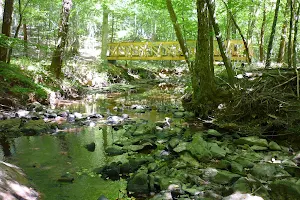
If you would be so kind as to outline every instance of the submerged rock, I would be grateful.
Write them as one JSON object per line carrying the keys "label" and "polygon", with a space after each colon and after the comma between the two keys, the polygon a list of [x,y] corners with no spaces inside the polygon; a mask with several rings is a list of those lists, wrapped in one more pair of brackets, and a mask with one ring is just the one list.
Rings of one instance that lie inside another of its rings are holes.
{"label": "submerged rock", "polygon": [[97,199],[100,200],[110,200],[107,198],[103,195],[102,195]]}
{"label": "submerged rock", "polygon": [[96,142],[93,142],[84,146],[88,151],[93,152],[95,151],[96,144],[94,143]]}
{"label": "submerged rock", "polygon": [[122,149],[124,148],[115,145],[111,146],[110,146],[105,149],[105,152],[109,155],[111,156],[120,155],[126,152],[126,151]]}
{"label": "submerged rock", "polygon": [[71,183],[75,181],[73,180],[75,180],[73,176],[72,176],[68,173],[64,174],[58,179],[58,182],[62,182]]}
{"label": "submerged rock", "polygon": [[116,181],[114,180],[119,180],[120,178],[120,163],[119,163],[114,162],[109,165],[105,166],[101,168],[98,168],[94,170],[97,174],[101,174],[103,179],[110,179]]}

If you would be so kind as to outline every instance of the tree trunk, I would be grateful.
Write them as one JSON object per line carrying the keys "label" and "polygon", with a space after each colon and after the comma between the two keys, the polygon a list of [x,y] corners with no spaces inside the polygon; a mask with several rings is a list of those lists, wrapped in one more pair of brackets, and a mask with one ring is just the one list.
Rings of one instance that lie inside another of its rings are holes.
{"label": "tree trunk", "polygon": [[290,19],[289,32],[288,49],[288,67],[291,68],[292,66],[292,41],[293,27],[294,13],[293,4],[293,0],[289,0],[290,12]]}
{"label": "tree trunk", "polygon": [[[210,60],[210,66],[211,76],[214,77],[214,35],[212,34],[210,34],[210,58],[209,56]],[[213,33],[214,32],[212,22],[213,21],[209,20],[209,29],[210,33]]]}
{"label": "tree trunk", "polygon": [[108,9],[106,5],[103,5],[103,15],[102,32],[102,45],[101,54],[101,58],[105,64],[106,62],[107,64],[107,54],[108,38],[108,33],[109,29],[108,22],[108,17],[109,13]]}
{"label": "tree trunk", "polygon": [[255,27],[255,23],[257,19],[258,13],[258,5],[257,7],[254,3],[254,0],[252,0],[252,4],[250,8],[249,13],[250,18],[248,23],[247,38],[248,40],[252,40],[253,32],[253,31]]}
{"label": "tree trunk", "polygon": [[[3,16],[2,33],[3,34],[8,37],[10,37],[11,33],[11,26],[12,20],[13,6],[14,0],[5,0],[4,11]],[[8,53],[8,49],[4,47],[0,47],[0,61],[6,62],[7,60]]]}
{"label": "tree trunk", "polygon": [[24,42],[24,48],[25,56],[28,57],[28,36],[27,25],[25,24],[23,24],[23,28]]}
{"label": "tree trunk", "polygon": [[296,71],[297,69],[297,61],[296,63],[297,59],[297,39],[298,27],[299,17],[300,9],[300,5],[298,2],[298,7],[295,20],[294,31],[293,49],[293,66]]}
{"label": "tree trunk", "polygon": [[[232,21],[231,19],[229,10],[227,10],[226,21],[227,25],[225,26],[227,26],[226,31],[226,40],[229,41],[231,39],[232,29]],[[228,4],[230,5],[231,4],[231,0],[228,0]],[[227,47],[227,49],[229,49],[229,44]],[[228,44],[230,43],[226,43]]]}
{"label": "tree trunk", "polygon": [[275,35],[276,30],[276,26],[277,22],[279,9],[280,5],[280,0],[278,0],[276,1],[276,5],[275,12],[273,22],[272,29],[270,37],[267,51],[267,55],[265,68],[269,68],[271,63],[271,58],[273,43]]}
{"label": "tree trunk", "polygon": [[234,87],[234,71],[233,71],[231,62],[226,51],[226,49],[224,43],[222,39],[222,35],[219,26],[215,17],[215,10],[214,12],[215,5],[214,1],[210,0],[206,0],[207,5],[209,13],[210,18],[213,26],[216,37],[220,51],[224,64],[225,65],[228,77],[229,84],[233,87]]}
{"label": "tree trunk", "polygon": [[237,29],[243,41],[243,42],[245,49],[246,56],[249,63],[251,63],[251,59],[249,51],[248,43],[243,34],[234,17],[232,13],[229,9],[228,6],[224,0],[222,0],[225,6],[231,17],[233,23]]}
{"label": "tree trunk", "polygon": [[114,16],[112,13],[111,26],[111,37],[110,42],[112,43],[114,40]]}
{"label": "tree trunk", "polygon": [[[24,6],[23,10],[22,11],[21,0],[18,0],[19,8],[18,7],[19,15],[19,19],[18,23],[14,36],[14,38],[17,38],[21,27],[22,25],[23,18],[23,14],[30,0],[28,0]],[[10,48],[8,54],[7,59],[7,63],[10,63],[10,61],[12,53],[12,48]]]}
{"label": "tree trunk", "polygon": [[207,4],[204,0],[197,0],[198,29],[198,32],[196,48],[196,57],[195,64],[193,67],[192,79],[193,95],[193,105],[195,108],[196,113],[203,117],[207,117],[212,107],[215,97],[215,86],[214,77],[211,72],[210,61],[209,57],[210,55],[210,48],[213,48],[210,44],[210,35],[209,20]]}
{"label": "tree trunk", "polygon": [[277,63],[282,63],[283,61],[285,51],[286,43],[287,31],[287,27],[288,21],[286,17],[288,13],[289,9],[288,1],[286,7],[284,14],[284,20],[282,26],[282,31],[281,35],[279,51],[278,52]]}
{"label": "tree trunk", "polygon": [[189,53],[185,40],[184,40],[182,32],[178,22],[177,17],[173,8],[173,6],[171,0],[166,0],[167,8],[170,15],[171,20],[176,34],[176,36],[179,42],[180,46],[180,47],[185,58],[186,63],[187,62],[189,69],[191,69],[191,67],[189,57]]}
{"label": "tree trunk", "polygon": [[260,62],[263,62],[264,60],[264,36],[265,32],[266,18],[266,9],[265,0],[263,2],[263,18],[260,34],[260,42],[259,46],[260,58]]}
{"label": "tree trunk", "polygon": [[55,74],[56,78],[59,78],[61,73],[63,58],[64,50],[66,42],[68,31],[68,22],[72,5],[72,0],[63,0],[62,3],[62,9],[60,22],[60,26],[58,32],[58,39],[57,44],[52,57],[51,68],[52,70]]}

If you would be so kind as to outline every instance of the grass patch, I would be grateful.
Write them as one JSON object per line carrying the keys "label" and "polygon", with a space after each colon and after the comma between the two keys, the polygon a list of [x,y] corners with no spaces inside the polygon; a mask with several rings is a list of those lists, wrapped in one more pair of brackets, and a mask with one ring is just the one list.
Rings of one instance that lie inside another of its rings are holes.
{"label": "grass patch", "polygon": [[33,74],[29,74],[29,72],[16,65],[10,65],[2,63],[0,63],[0,95],[3,97],[10,97],[8,96],[14,97],[20,100],[20,103],[25,103],[28,101],[35,101],[33,100],[44,102],[47,98],[47,93],[43,86],[44,85],[36,84],[35,81],[30,77],[34,76]]}

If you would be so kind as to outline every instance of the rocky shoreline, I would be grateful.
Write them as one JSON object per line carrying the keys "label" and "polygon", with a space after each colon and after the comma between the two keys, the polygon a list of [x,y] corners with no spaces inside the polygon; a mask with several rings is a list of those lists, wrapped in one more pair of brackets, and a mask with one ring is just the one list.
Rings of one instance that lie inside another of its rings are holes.
{"label": "rocky shoreline", "polygon": [[[232,200],[236,199],[295,200],[300,198],[300,153],[292,151],[289,147],[281,146],[274,141],[252,136],[243,135],[234,131],[220,132],[214,129],[194,130],[183,120],[193,115],[180,109],[172,109],[173,117],[179,119],[172,121],[169,117],[162,121],[153,122],[141,119],[135,120],[130,119],[128,114],[114,115],[105,116],[100,114],[86,115],[77,112],[59,111],[50,109],[38,103],[33,103],[27,109],[0,113],[0,132],[3,137],[17,137],[23,135],[37,135],[50,133],[54,135],[61,132],[67,132],[70,127],[90,126],[102,129],[97,124],[113,127],[114,140],[112,145],[107,147],[105,151],[112,161],[103,167],[94,169],[95,173],[100,174],[101,178],[117,181],[121,179],[127,179],[127,195],[140,199],[150,198],[155,200],[176,199],[216,199]],[[138,105],[134,105],[128,108],[138,113],[148,112],[149,108]],[[57,181],[73,183],[74,177],[63,177]]]}

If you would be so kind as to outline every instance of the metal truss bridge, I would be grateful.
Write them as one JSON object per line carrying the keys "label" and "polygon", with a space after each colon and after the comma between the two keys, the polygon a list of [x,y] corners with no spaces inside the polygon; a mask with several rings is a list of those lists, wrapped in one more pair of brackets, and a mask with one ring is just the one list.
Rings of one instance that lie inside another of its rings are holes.
{"label": "metal truss bridge", "polygon": [[[108,46],[107,59],[110,60],[183,60],[185,59],[181,50],[179,42],[129,42],[109,43]],[[247,61],[244,45],[242,40],[231,40],[225,43],[227,46],[232,61]],[[214,41],[214,61],[223,61],[216,41]],[[196,50],[196,41],[187,41],[187,45],[190,53],[195,56]],[[250,54],[252,54],[252,46],[253,45],[249,44]]]}

